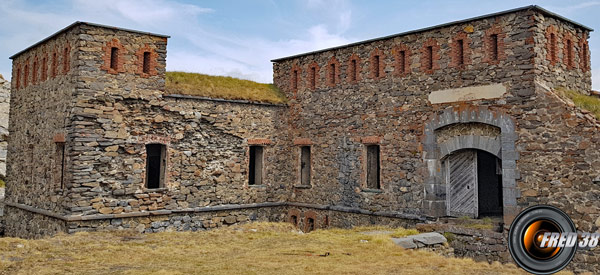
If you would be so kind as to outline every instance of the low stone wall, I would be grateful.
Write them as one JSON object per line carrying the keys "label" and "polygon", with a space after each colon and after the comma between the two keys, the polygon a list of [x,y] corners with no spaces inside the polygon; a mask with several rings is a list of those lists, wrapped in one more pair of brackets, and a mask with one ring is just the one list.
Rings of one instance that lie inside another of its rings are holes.
{"label": "low stone wall", "polygon": [[284,221],[284,216],[281,207],[262,207],[233,210],[221,210],[205,212],[174,213],[163,215],[154,215],[138,217],[114,218],[95,220],[67,222],[67,232],[72,233],[84,231],[94,231],[99,229],[106,230],[116,229],[120,230],[125,229],[132,229],[139,232],[148,233],[168,231],[199,231],[237,224],[259,221],[266,222],[277,222]]}
{"label": "low stone wall", "polygon": [[60,219],[37,213],[32,212],[8,205],[5,205],[5,214],[3,218],[6,224],[5,231],[5,236],[10,237],[16,237],[32,239],[36,239],[66,231],[66,222]]}

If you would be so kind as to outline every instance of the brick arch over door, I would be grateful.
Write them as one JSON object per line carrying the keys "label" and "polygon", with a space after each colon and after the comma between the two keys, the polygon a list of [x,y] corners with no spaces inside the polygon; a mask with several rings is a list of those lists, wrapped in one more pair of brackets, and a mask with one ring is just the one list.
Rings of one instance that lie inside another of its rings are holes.
{"label": "brick arch over door", "polygon": [[[519,195],[516,185],[516,181],[520,176],[516,166],[519,155],[515,147],[515,142],[517,138],[514,121],[506,114],[490,110],[485,107],[448,107],[424,125],[423,151],[424,163],[427,169],[424,185],[425,197],[423,203],[423,213],[432,217],[446,216],[446,188],[441,171],[441,159],[452,152],[464,149],[478,149],[489,152],[501,159],[502,171],[503,214],[505,223],[509,224],[518,212],[516,201]],[[481,136],[457,136],[438,144],[436,136],[436,130],[456,123],[481,123],[490,125],[500,128],[501,132],[498,138]]]}

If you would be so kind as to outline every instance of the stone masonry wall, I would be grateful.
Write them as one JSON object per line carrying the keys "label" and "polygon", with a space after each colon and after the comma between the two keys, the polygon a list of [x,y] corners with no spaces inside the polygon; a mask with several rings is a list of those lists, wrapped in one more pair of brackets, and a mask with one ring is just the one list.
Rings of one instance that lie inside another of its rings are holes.
{"label": "stone masonry wall", "polygon": [[4,177],[6,174],[6,156],[8,141],[8,124],[9,120],[10,100],[10,82],[4,79],[2,75],[0,75],[0,176]]}
{"label": "stone masonry wall", "polygon": [[[63,209],[62,204],[66,194],[60,183],[60,170],[62,158],[58,156],[56,138],[64,137],[70,126],[69,116],[75,86],[73,64],[78,54],[77,50],[71,48],[77,42],[77,29],[56,36],[42,44],[34,47],[14,58],[12,72],[9,127],[10,137],[7,151],[7,175],[6,202],[13,202],[53,211],[59,211]],[[10,213],[12,208],[6,211],[6,220],[8,231],[11,223],[17,223],[21,220],[10,220],[19,217]],[[69,163],[68,156],[65,161],[67,167]]]}
{"label": "stone masonry wall", "polygon": [[[532,15],[535,11],[524,10],[514,13],[385,39],[274,62],[274,83],[285,92],[290,100],[290,134],[293,139],[304,138],[312,142],[313,170],[313,183],[310,189],[294,189],[292,201],[348,206],[371,210],[393,210],[409,214],[422,214],[424,196],[436,190],[424,192],[427,169],[423,162],[423,149],[422,145],[424,124],[442,114],[446,107],[485,106],[492,112],[509,114],[517,120],[523,112],[520,106],[534,103],[531,96],[535,93],[534,80]],[[486,99],[431,105],[427,99],[432,90],[502,83],[508,90],[501,98]],[[381,147],[381,190],[365,190],[365,144],[378,143]],[[453,66],[454,37],[469,37],[467,46],[469,50],[468,59],[463,65]],[[330,66],[325,66],[332,58],[340,62],[339,77],[342,81],[333,85],[325,85]],[[492,34],[499,35],[498,60],[490,60],[489,40]],[[438,52],[433,55],[433,69],[423,71],[423,63],[429,62],[422,47],[429,47]],[[350,81],[351,56],[359,59],[359,80]],[[382,63],[379,77],[372,77],[372,54],[378,55]],[[311,89],[310,67],[319,66],[316,89]],[[291,73],[294,68],[301,71],[297,90],[292,89]],[[397,51],[404,51],[407,62],[399,62]],[[405,68],[406,72],[396,72],[400,68]]]}

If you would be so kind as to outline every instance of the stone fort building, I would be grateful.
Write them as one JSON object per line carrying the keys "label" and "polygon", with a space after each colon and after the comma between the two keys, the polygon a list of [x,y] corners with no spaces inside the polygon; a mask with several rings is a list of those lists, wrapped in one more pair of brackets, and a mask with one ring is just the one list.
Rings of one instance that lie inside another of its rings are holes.
{"label": "stone fort building", "polygon": [[[5,215],[7,236],[38,237],[59,232],[87,231],[102,228],[133,228],[143,232],[170,230],[200,230],[249,221],[289,221],[308,231],[329,226],[345,227],[368,224],[384,224],[410,226],[447,217],[499,217],[507,228],[518,211],[535,204],[554,204],[569,213],[581,231],[596,231],[600,225],[599,181],[600,171],[600,121],[562,96],[562,89],[587,94],[592,90],[588,39],[591,29],[536,6],[530,6],[337,47],[273,60],[274,83],[289,99],[285,105],[165,94],[165,77],[167,36],[88,23],[79,21],[11,57],[13,61]],[[582,261],[599,261],[591,255]]]}

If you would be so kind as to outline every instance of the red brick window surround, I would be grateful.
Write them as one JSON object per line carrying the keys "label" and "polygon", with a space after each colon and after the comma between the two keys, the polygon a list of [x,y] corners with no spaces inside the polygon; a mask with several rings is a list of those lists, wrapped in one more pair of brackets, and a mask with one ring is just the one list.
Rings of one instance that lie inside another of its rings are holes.
{"label": "red brick window surround", "polygon": [[52,54],[52,60],[51,77],[53,78],[57,76],[58,60],[58,56],[56,50],[54,50],[54,52]]}
{"label": "red brick window surround", "polygon": [[349,59],[349,61],[347,71],[347,81],[351,83],[355,83],[361,79],[360,73],[361,71],[360,63],[360,59],[356,53],[353,53]]}
{"label": "red brick window surround", "polygon": [[371,69],[370,78],[375,79],[380,79],[385,77],[385,67],[384,56],[383,51],[382,51],[377,48],[376,48],[371,52],[370,59],[370,67]]}
{"label": "red brick window surround", "polygon": [[335,86],[336,84],[340,82],[339,69],[339,65],[340,67],[338,60],[334,57],[332,57],[329,61],[327,65],[328,70],[327,71],[327,84],[331,87]]}
{"label": "red brick window surround", "polygon": [[37,84],[38,76],[38,60],[37,56],[36,56],[33,61],[32,70],[32,84],[35,85]]}
{"label": "red brick window surround", "polygon": [[579,63],[580,68],[583,72],[587,72],[589,69],[589,47],[587,39],[587,35],[585,35],[580,39],[579,43],[580,51],[579,50],[580,65]]}
{"label": "red brick window surround", "polygon": [[440,57],[439,53],[440,47],[436,40],[430,38],[430,39],[425,42],[421,50],[421,56],[420,65],[422,72],[429,74],[433,73],[435,70],[439,69],[439,63]]}
{"label": "red brick window surround", "polygon": [[308,211],[304,213],[304,232],[308,233],[318,228],[317,220],[317,216],[316,212],[312,211]]}
{"label": "red brick window surround", "polygon": [[42,82],[47,80],[48,62],[47,63],[48,58],[46,53],[45,52],[42,58],[41,71],[41,80]]}
{"label": "red brick window surround", "polygon": [[308,66],[308,81],[310,89],[314,90],[318,87],[319,67],[317,63],[315,62],[314,62]]}
{"label": "red brick window surround", "polygon": [[[154,49],[147,44],[143,45],[145,46],[136,51],[137,63],[137,69],[136,73],[142,77],[148,77],[157,75],[158,73],[156,69],[157,65],[157,60],[158,56]],[[110,61],[113,64],[119,64],[118,60],[115,62]]]}
{"label": "red brick window surround", "polygon": [[20,89],[21,79],[21,72],[20,65],[16,65],[16,83],[15,85],[16,89]]}
{"label": "red brick window surround", "polygon": [[63,57],[62,62],[63,60],[62,69],[62,73],[66,75],[69,72],[70,68],[70,50],[71,48],[69,44],[67,44],[63,49]]}
{"label": "red brick window surround", "polygon": [[[101,67],[102,70],[106,70],[110,74],[116,74],[120,73],[125,72],[123,56],[126,52],[124,47],[117,39],[113,39],[106,43],[103,47],[104,56],[103,57],[103,64]],[[138,56],[138,62],[141,63],[139,58]]]}
{"label": "red brick window surround", "polygon": [[28,66],[29,61],[26,61],[24,68],[24,77],[23,86],[25,89],[28,85],[29,79],[29,64]]}
{"label": "red brick window surround", "polygon": [[[470,47],[471,41],[466,32],[461,32],[454,37],[452,41],[451,50],[451,56],[452,60],[451,63],[452,67],[463,69],[467,66],[471,64],[471,57],[470,59],[471,51]],[[495,55],[497,56],[497,52]]]}
{"label": "red brick window surround", "polygon": [[501,61],[506,59],[504,40],[506,35],[498,25],[487,30],[486,31],[484,42],[485,53],[484,58],[484,62],[487,62],[489,64],[497,64]]}
{"label": "red brick window surround", "polygon": [[553,26],[549,26],[546,30],[546,44],[547,54],[546,59],[549,60],[551,65],[555,65],[558,61],[558,44],[557,46],[558,35],[555,27]]}
{"label": "red brick window surround", "polygon": [[394,55],[395,63],[395,70],[394,72],[396,76],[403,76],[407,75],[410,71],[410,49],[405,45],[397,45],[392,51]]}
{"label": "red brick window surround", "polygon": [[574,57],[573,50],[574,48],[572,36],[566,33],[565,38],[563,45],[563,56],[564,62],[569,70],[574,68]]}
{"label": "red brick window surround", "polygon": [[302,73],[301,69],[297,64],[293,64],[291,70],[290,81],[290,85],[291,89],[294,93],[295,94],[298,90],[300,86],[301,77],[301,73]]}

